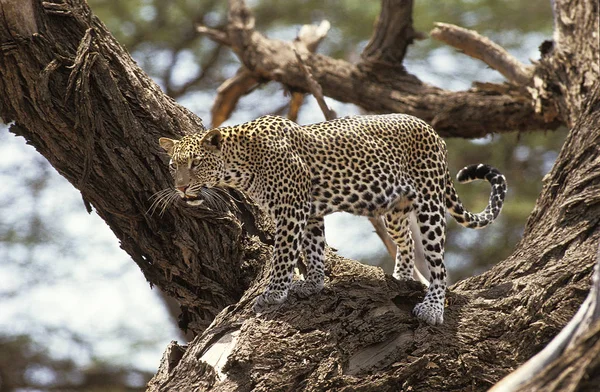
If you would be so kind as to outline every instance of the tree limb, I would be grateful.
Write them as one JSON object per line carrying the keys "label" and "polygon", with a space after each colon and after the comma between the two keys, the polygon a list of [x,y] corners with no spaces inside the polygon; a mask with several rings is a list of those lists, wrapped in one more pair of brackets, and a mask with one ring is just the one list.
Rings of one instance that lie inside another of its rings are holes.
{"label": "tree limb", "polygon": [[[155,83],[151,81],[93,15],[85,2],[78,0],[60,4],[60,14],[54,3],[33,2],[33,13],[40,32],[30,36],[19,36],[21,27],[5,22],[29,18],[26,7],[20,7],[21,1],[7,1],[1,3],[4,19],[0,19],[0,92],[0,115],[5,122],[15,121],[11,131],[26,138],[65,177],[81,191],[84,198],[108,224],[120,241],[122,247],[138,265],[150,284],[159,286],[169,295],[178,299],[184,311],[181,327],[197,333],[207,327],[221,309],[239,299],[245,283],[242,268],[242,228],[234,212],[227,209],[211,211],[175,203],[161,216],[148,214],[154,195],[172,186],[165,156],[156,143],[160,136],[174,136],[203,130],[202,120],[163,94]],[[9,9],[6,4],[20,5]],[[254,268],[247,264],[249,274]]]}
{"label": "tree limb", "polygon": [[551,342],[541,351],[516,370],[503,379],[492,388],[489,392],[506,392],[521,391],[525,389],[524,384],[534,384],[533,380],[550,367],[551,363],[558,359],[567,349],[572,349],[583,336],[591,330],[591,326],[595,324],[599,326],[600,316],[600,247],[599,247],[597,259],[592,276],[592,282],[589,294],[577,312],[571,320]]}
{"label": "tree limb", "polygon": [[396,72],[401,73],[406,73],[403,64],[404,57],[409,46],[416,39],[425,39],[425,34],[414,31],[412,18],[413,4],[413,0],[383,0],[380,13],[377,22],[374,33],[361,55],[361,62],[358,67],[371,73],[378,72],[392,73]]}
{"label": "tree limb", "polygon": [[[249,71],[246,67],[242,66],[234,77],[227,80],[218,88],[216,97],[211,110],[212,118],[212,128],[217,127],[229,118],[241,97],[249,93],[263,82],[257,75]],[[307,52],[315,51],[320,43],[325,37],[330,27],[329,21],[323,21],[318,25],[304,25],[300,30],[296,38],[293,43],[294,51],[299,50],[303,52]],[[304,100],[302,94],[293,90],[290,108],[290,116],[297,117],[298,111]],[[203,27],[198,27],[198,31],[207,34],[211,37],[219,34],[220,39],[230,41],[226,33],[223,33],[227,38],[220,36],[221,32]]]}
{"label": "tree limb", "polygon": [[[511,257],[484,274],[467,279],[453,286],[449,292],[446,323],[440,328],[411,326],[406,312],[412,305],[404,290],[410,289],[381,276],[377,270],[351,263],[333,255],[327,254],[327,275],[330,279],[323,294],[307,301],[293,298],[275,314],[259,318],[247,316],[245,302],[236,309],[228,309],[186,354],[171,374],[156,390],[166,390],[182,380],[194,359],[209,359],[203,355],[216,344],[227,344],[235,334],[226,365],[220,368],[217,362],[203,379],[216,391],[246,387],[261,391],[302,388],[306,390],[323,391],[335,389],[393,391],[400,389],[440,391],[486,390],[508,371],[540,350],[562,327],[581,303],[600,238],[600,193],[595,191],[600,184],[598,151],[600,86],[596,75],[596,91],[588,96],[588,104],[583,107],[558,94],[547,98],[568,101],[559,103],[564,118],[578,117],[555,166],[549,175],[521,242]],[[586,346],[577,345],[579,357],[589,362],[597,351],[600,330],[596,328],[581,338]],[[590,19],[589,10],[581,0],[570,4],[568,14],[580,21]],[[572,77],[576,84],[582,76],[573,70],[565,71],[556,57],[546,63],[555,66],[556,78]],[[327,88],[319,78],[317,56],[303,58],[327,95]],[[596,52],[589,48],[581,53],[578,62],[588,64]],[[253,64],[260,49],[241,54],[246,65]],[[238,39],[247,46],[258,36],[253,32]],[[591,362],[590,366],[577,368],[576,377],[582,381],[586,373],[580,369],[595,369]],[[350,282],[361,275],[360,294]]]}
{"label": "tree limb", "polygon": [[299,53],[295,49],[294,51],[295,55],[299,65],[304,73],[309,90],[315,98],[326,120],[330,120],[335,119],[337,115],[327,104],[324,99],[321,86],[316,81],[308,68],[304,63]]}
{"label": "tree limb", "polygon": [[499,72],[510,81],[518,85],[526,86],[530,84],[533,76],[533,67],[528,67],[524,65],[503,48],[486,37],[482,36],[475,31],[444,23],[436,23],[434,28],[430,33],[431,37],[450,45],[462,51],[469,56],[481,60],[491,67]]}
{"label": "tree limb", "polygon": [[229,40],[227,33],[216,29],[210,28],[206,26],[201,25],[197,25],[196,30],[197,32],[208,37],[212,40],[223,45],[227,46],[231,46],[231,42]]}
{"label": "tree limb", "polygon": [[[390,73],[369,72],[369,67],[359,66],[318,54],[307,54],[302,60],[311,69],[315,79],[323,89],[324,94],[340,101],[353,103],[371,112],[398,112],[412,114],[429,122],[442,136],[481,137],[494,132],[508,132],[519,130],[555,129],[561,122],[555,113],[546,117],[540,112],[536,113],[527,90],[513,86],[502,86],[491,88],[484,86],[475,87],[467,91],[451,92],[424,83],[396,67]],[[302,71],[296,64],[292,43],[267,38],[254,29],[254,18],[243,0],[231,0],[227,31],[232,48],[246,67],[257,76],[269,80],[274,80],[303,91],[310,91]]]}
{"label": "tree limb", "polygon": [[240,67],[234,77],[228,79],[219,86],[216,92],[217,93],[211,109],[211,116],[212,118],[211,127],[216,128],[230,117],[238,102],[241,97],[249,93],[260,84],[260,81],[249,71],[244,67]]}
{"label": "tree limb", "polygon": [[[315,52],[318,46],[327,34],[330,28],[330,24],[327,20],[323,20],[319,25],[303,25],[293,43],[296,48],[294,51],[299,60],[299,56],[298,51],[305,52]],[[304,102],[304,95],[302,92],[294,91],[291,94],[288,116],[291,121],[296,121],[297,119],[300,108]],[[303,63],[299,63],[303,66]]]}

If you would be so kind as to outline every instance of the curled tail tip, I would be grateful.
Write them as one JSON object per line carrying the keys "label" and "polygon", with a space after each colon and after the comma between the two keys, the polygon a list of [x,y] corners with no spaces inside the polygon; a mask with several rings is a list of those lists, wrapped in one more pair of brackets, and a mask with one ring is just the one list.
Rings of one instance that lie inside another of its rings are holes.
{"label": "curled tail tip", "polygon": [[465,210],[455,194],[453,201],[451,193],[449,196],[448,206],[458,223],[466,227],[473,228],[481,228],[485,227],[494,221],[498,216],[503,206],[507,188],[506,179],[499,171],[490,165],[480,164],[474,164],[461,169],[457,175],[457,180],[462,183],[466,183],[476,180],[486,180],[491,184],[492,188],[488,205],[484,211],[478,214],[473,214]]}
{"label": "curled tail tip", "polygon": [[501,173],[495,168],[489,165],[485,164],[474,164],[465,167],[458,172],[457,177],[457,181],[461,183],[467,183],[479,179],[483,180],[484,179],[489,181],[492,177],[501,176],[503,177]]}

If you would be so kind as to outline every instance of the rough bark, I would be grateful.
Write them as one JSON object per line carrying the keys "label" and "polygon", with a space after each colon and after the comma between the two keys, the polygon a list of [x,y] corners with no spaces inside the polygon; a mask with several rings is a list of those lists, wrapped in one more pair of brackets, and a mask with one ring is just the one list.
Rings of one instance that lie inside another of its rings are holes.
{"label": "rough bark", "polygon": [[[81,191],[86,206],[92,207],[107,223],[121,242],[121,246],[138,265],[148,281],[179,301],[183,309],[181,325],[197,332],[206,328],[221,309],[238,300],[243,292],[246,272],[242,261],[241,226],[232,213],[191,208],[179,203],[162,214],[149,212],[154,193],[171,186],[165,156],[156,143],[158,137],[196,131],[203,128],[201,119],[165,96],[135,63],[81,0],[58,4],[29,1],[2,1],[3,20],[0,24],[0,92],[0,115],[6,123],[14,121],[11,131],[26,138],[59,172]],[[30,19],[30,24],[10,22]]]}
{"label": "rough bark", "polygon": [[[250,311],[253,300],[265,286],[270,247],[246,234],[235,209],[208,210],[177,203],[161,215],[148,213],[153,193],[171,186],[166,159],[155,142],[159,136],[175,136],[203,128],[200,119],[168,98],[146,76],[93,15],[83,0],[69,0],[60,4],[37,1],[2,0],[0,24],[0,115],[16,134],[22,135],[64,176],[81,191],[87,206],[93,207],[109,225],[148,280],[181,302],[184,312],[180,323],[199,335],[187,348],[170,345],[149,390],[391,390],[408,389],[423,391],[485,390],[540,349],[565,325],[585,297],[600,233],[600,87],[598,83],[598,46],[588,38],[598,31],[598,5],[592,0],[555,1],[557,40],[534,69],[532,84],[495,86],[454,93],[423,84],[397,67],[382,73],[316,54],[300,53],[326,95],[356,103],[371,111],[403,111],[428,119],[443,135],[478,136],[491,132],[555,127],[561,121],[572,129],[528,222],[524,237],[511,257],[480,276],[463,281],[449,290],[445,325],[434,327],[419,325],[409,312],[424,294],[418,282],[397,282],[379,269],[327,254],[327,283],[323,293],[306,300],[291,297],[280,309],[257,319]],[[305,80],[290,48],[287,42],[270,40],[253,30],[252,18],[242,2],[232,1],[227,39],[249,70],[262,78],[272,79],[305,91]],[[596,328],[581,340],[571,358],[582,370],[579,377],[599,367],[595,352],[600,331]]]}
{"label": "rough bark", "polygon": [[[581,377],[581,373],[586,373],[590,360],[597,359],[598,348],[595,344],[593,334],[588,336],[594,324],[600,324],[600,250],[599,250],[591,281],[591,286],[588,295],[576,314],[554,339],[542,350],[494,386],[489,392],[512,392],[524,390],[534,390],[549,389],[548,384],[553,385],[552,389],[564,386],[571,390],[577,390],[580,383],[588,383],[591,374],[600,379],[600,373],[592,370],[587,377]],[[566,371],[570,366],[575,371]],[[591,347],[589,344],[590,336],[592,343]],[[577,352],[576,359],[572,358]],[[600,387],[600,382],[595,384]]]}

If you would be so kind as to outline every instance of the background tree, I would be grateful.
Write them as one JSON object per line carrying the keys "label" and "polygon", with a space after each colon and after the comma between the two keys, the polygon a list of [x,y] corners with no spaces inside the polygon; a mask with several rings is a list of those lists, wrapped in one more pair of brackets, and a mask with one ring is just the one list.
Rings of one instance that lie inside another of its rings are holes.
{"label": "background tree", "polygon": [[[75,92],[77,92],[76,89],[79,88],[85,88],[85,79],[80,83],[81,82],[77,79],[73,79],[74,80],[74,84],[70,87],[75,88]],[[62,73],[66,72],[66,70],[61,67],[59,63],[59,68],[55,69],[51,69],[49,70],[50,74],[53,74],[58,73],[59,75]],[[189,312],[189,309],[185,309],[188,311],[188,315],[190,313],[192,314],[192,317],[196,311],[197,310],[193,309],[191,310],[193,311]],[[65,16],[63,13],[62,16],[58,16],[59,19],[62,20],[68,16],[69,15]],[[196,330],[196,332],[200,331],[200,329],[202,329],[197,326],[193,327],[194,328],[191,328]],[[56,14],[57,15],[61,15],[60,14],[54,13],[52,17],[50,18],[57,18]],[[84,58],[82,58],[82,60],[86,60],[85,56],[89,56],[84,52],[83,51]],[[92,55],[94,54],[94,50],[97,49],[94,47],[92,51],[91,50]],[[79,12],[79,8],[75,7],[74,9]],[[170,88],[174,91],[176,87],[177,86]],[[168,179],[166,183],[165,181],[165,185],[168,186]],[[70,74],[67,72],[68,73],[64,75],[73,75],[73,73]],[[181,269],[185,271],[187,267],[185,267]],[[78,48],[83,49],[85,49],[85,47],[82,48],[81,46]],[[67,79],[63,80],[66,82],[69,80]],[[128,215],[126,214],[122,217],[126,217]],[[210,320],[210,316],[206,318],[209,320]],[[75,12],[75,16],[77,16],[77,12]],[[88,41],[84,40],[83,43],[87,42]],[[44,63],[44,67],[48,64]],[[551,122],[552,126],[556,126]],[[143,202],[147,200],[146,198],[141,204],[143,204]],[[7,91],[9,90],[4,90],[3,88],[3,91]],[[72,96],[71,96],[67,98],[72,98]],[[165,251],[168,251],[168,249],[165,249]],[[197,282],[194,282],[194,284],[197,284]],[[193,303],[195,302],[193,301],[189,301]],[[89,37],[85,36],[88,37],[85,39],[89,39]],[[245,283],[242,283],[242,287],[244,284]],[[96,127],[92,127],[95,129],[96,129]],[[73,77],[75,78],[76,74]],[[516,128],[519,128],[517,125]],[[43,67],[40,69],[44,69]],[[3,112],[3,116],[4,118],[4,114]],[[485,191],[482,193],[486,193]],[[326,87],[325,83],[324,86]],[[167,90],[169,89],[167,88],[166,88]],[[10,119],[10,118],[11,117],[7,118]],[[70,180],[73,181],[73,179]],[[92,204],[96,205],[93,203],[92,203]],[[72,13],[71,16],[73,15]],[[335,21],[334,24],[335,26]],[[78,52],[73,52],[76,53]],[[93,60],[96,61],[98,60]],[[100,172],[102,171],[101,169]],[[173,264],[176,265],[178,264]],[[373,338],[376,339],[378,338]],[[224,15],[223,13],[222,15]],[[81,38],[80,36],[79,38]],[[92,38],[94,38],[93,36]],[[54,65],[56,65],[55,63]],[[47,68],[46,70],[48,70]],[[149,145],[151,145],[150,143]],[[100,156],[102,156],[101,154]],[[202,265],[201,263],[200,265]],[[199,325],[201,326],[201,324]],[[593,21],[593,18],[592,19]],[[260,27],[260,24],[259,25]],[[51,71],[53,72],[50,72]],[[318,75],[317,76],[318,78]],[[510,179],[510,176],[509,177]],[[85,195],[85,192],[84,193]],[[136,199],[137,201],[137,198]],[[177,277],[177,274],[176,275]]]}

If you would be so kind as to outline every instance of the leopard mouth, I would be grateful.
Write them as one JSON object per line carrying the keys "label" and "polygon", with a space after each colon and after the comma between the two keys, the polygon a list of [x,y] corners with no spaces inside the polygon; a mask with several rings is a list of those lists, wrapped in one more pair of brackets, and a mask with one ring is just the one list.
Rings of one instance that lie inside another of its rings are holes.
{"label": "leopard mouth", "polygon": [[188,195],[186,194],[182,196],[182,199],[186,201],[195,201],[200,199],[200,196],[198,195]]}

